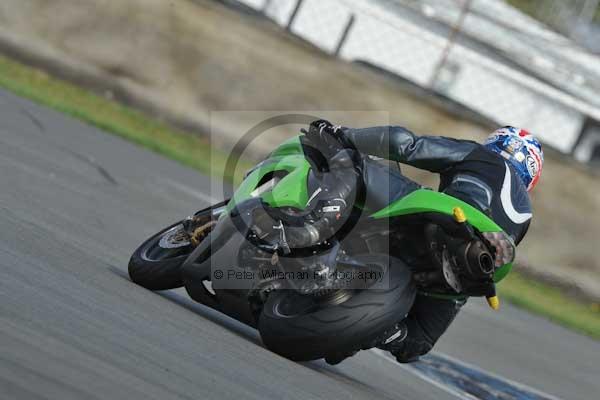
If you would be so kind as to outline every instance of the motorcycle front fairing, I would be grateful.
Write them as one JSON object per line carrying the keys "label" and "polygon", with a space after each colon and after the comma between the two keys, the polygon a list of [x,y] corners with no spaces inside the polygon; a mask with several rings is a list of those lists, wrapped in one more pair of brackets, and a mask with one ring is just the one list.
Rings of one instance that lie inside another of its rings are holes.
{"label": "motorcycle front fairing", "polygon": [[[262,285],[268,285],[273,288],[303,291],[304,286],[311,283],[310,278],[299,277],[295,282],[294,276],[301,275],[295,272],[314,265],[335,265],[340,246],[336,241],[329,241],[327,245],[322,245],[309,249],[297,249],[293,252],[289,253],[278,247],[281,241],[276,246],[262,241],[257,242],[256,236],[253,230],[255,213],[265,209],[265,205],[260,198],[242,201],[229,212],[223,212],[212,232],[190,255],[184,263],[182,271],[185,288],[192,299],[217,310],[243,323],[256,328],[259,308],[249,299],[258,295]],[[252,259],[258,254],[262,255],[263,263],[270,267],[266,270],[257,266]]]}
{"label": "motorcycle front fairing", "polygon": [[[305,147],[300,137],[295,137],[282,144],[265,160],[252,169],[247,175],[219,217],[217,224],[207,239],[192,252],[183,265],[183,278],[186,289],[193,299],[218,310],[250,326],[255,326],[255,312],[248,300],[250,293],[256,282],[256,277],[240,255],[249,244],[248,237],[252,227],[256,228],[254,219],[256,210],[270,210],[271,216],[282,213],[281,210],[293,210],[294,215],[301,216],[310,212],[308,190],[314,191],[314,185],[323,184],[316,176],[315,170],[304,151]],[[272,230],[281,221],[275,215],[267,224]],[[285,237],[278,245],[285,247]],[[281,231],[284,235],[283,225]]]}
{"label": "motorcycle front fairing", "polygon": [[182,273],[185,288],[192,299],[224,313],[233,318],[252,327],[256,327],[256,319],[247,297],[252,287],[252,281],[237,278],[242,277],[245,270],[244,265],[240,264],[240,255],[242,247],[246,244],[250,225],[250,213],[260,202],[260,198],[242,203],[231,211],[222,213],[217,224],[207,239],[202,242],[189,256],[183,264]]}

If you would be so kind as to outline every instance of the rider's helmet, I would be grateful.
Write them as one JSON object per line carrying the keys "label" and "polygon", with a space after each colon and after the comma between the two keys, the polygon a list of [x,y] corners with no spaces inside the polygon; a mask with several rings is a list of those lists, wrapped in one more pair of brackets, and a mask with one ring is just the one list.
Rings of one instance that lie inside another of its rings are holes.
{"label": "rider's helmet", "polygon": [[484,143],[484,147],[504,157],[513,167],[524,183],[528,191],[531,191],[536,185],[541,175],[544,157],[541,143],[532,135],[526,130],[510,126],[506,126],[497,130],[490,135]]}

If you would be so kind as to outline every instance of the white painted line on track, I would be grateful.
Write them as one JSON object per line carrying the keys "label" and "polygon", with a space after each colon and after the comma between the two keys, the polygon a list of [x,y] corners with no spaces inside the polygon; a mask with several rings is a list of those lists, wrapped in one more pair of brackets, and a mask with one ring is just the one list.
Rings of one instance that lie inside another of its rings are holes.
{"label": "white painted line on track", "polygon": [[175,189],[185,193],[191,196],[199,199],[209,204],[213,204],[219,202],[216,198],[199,191],[179,182],[171,180],[164,179],[163,182]]}
{"label": "white painted line on track", "polygon": [[546,398],[549,400],[562,400],[561,398],[554,396],[532,387],[527,385],[499,375],[488,371],[483,370],[476,366],[463,361],[453,357],[446,354],[436,352],[435,355],[455,364],[478,371],[487,375],[493,378],[504,381],[509,384],[517,388],[526,392],[529,392],[538,396]]}
{"label": "white painted line on track", "polygon": [[[497,380],[502,381],[511,386],[521,391],[549,400],[562,400],[559,398],[524,384],[501,376],[497,374],[486,371],[474,365],[457,359],[448,355],[440,353],[435,353],[435,356],[440,358],[452,364],[476,371],[481,374]],[[455,389],[427,375],[418,369],[410,366],[409,364],[402,364],[397,362],[389,356],[387,352],[379,349],[372,349],[371,351],[378,356],[390,363],[418,377],[440,389],[460,399],[475,400],[481,400],[467,392],[459,389]]]}
{"label": "white painted line on track", "polygon": [[390,357],[387,352],[379,349],[371,349],[371,352],[375,354],[388,362],[398,368],[405,370],[425,381],[455,397],[462,400],[479,400],[479,399],[469,394],[464,392],[460,392],[444,384],[433,379],[419,371],[407,365],[398,362]]}

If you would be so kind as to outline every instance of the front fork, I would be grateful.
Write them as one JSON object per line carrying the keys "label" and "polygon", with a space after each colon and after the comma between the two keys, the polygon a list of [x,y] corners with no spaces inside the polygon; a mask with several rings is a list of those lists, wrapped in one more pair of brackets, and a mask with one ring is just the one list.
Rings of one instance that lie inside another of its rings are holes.
{"label": "front fork", "polygon": [[248,213],[244,210],[236,209],[226,213],[224,210],[210,234],[196,247],[183,264],[182,269],[182,276],[185,288],[192,299],[221,312],[249,326],[256,328],[256,320],[255,315],[248,300],[250,289],[245,281],[229,278],[243,271],[243,266],[238,265],[240,249],[244,245],[249,229]]}

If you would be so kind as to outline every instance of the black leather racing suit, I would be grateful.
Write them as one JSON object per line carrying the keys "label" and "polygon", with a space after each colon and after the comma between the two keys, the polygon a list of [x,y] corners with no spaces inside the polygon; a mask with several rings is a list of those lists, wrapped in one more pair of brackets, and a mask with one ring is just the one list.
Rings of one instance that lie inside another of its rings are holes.
{"label": "black leather racing suit", "polygon": [[[402,127],[391,126],[360,129],[343,128],[344,135],[355,145],[359,152],[395,161],[440,174],[440,191],[460,199],[489,215],[518,244],[526,234],[532,215],[530,200],[525,186],[515,172],[502,157],[475,142],[435,136],[418,136]],[[436,342],[455,318],[464,301],[444,300],[420,294],[405,321],[409,332],[400,349],[393,351],[400,362],[409,362],[430,351]],[[367,197],[381,197],[383,192],[389,198],[374,200],[386,204],[421,187],[407,178],[396,173],[383,180],[380,174],[384,169],[371,162],[366,164],[364,174],[367,187]]]}

